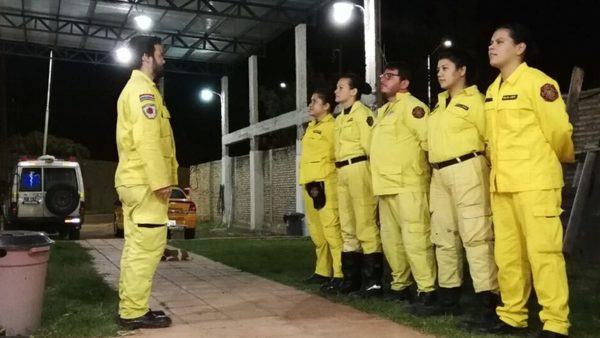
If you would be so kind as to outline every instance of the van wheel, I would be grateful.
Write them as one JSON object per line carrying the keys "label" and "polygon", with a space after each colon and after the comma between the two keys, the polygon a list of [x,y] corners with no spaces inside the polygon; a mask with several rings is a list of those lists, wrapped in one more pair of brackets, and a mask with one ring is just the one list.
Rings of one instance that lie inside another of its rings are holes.
{"label": "van wheel", "polygon": [[78,208],[80,198],[76,189],[68,184],[57,184],[46,191],[45,202],[46,206],[50,212],[58,216],[67,216]]}
{"label": "van wheel", "polygon": [[195,234],[196,230],[194,229],[185,228],[184,231],[184,239],[195,239]]}

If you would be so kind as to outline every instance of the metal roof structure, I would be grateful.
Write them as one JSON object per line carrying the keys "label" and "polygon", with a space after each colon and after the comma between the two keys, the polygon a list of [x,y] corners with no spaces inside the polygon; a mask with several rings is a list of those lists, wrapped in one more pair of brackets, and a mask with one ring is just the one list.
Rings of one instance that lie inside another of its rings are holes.
{"label": "metal roof structure", "polygon": [[[112,52],[126,40],[138,34],[151,34],[162,38],[168,60],[175,61],[167,63],[170,70],[217,75],[224,73],[227,65],[240,61],[253,54],[260,54],[266,43],[285,31],[304,21],[318,10],[331,2],[319,0],[0,0],[0,53],[48,58],[49,49],[53,49],[55,59],[98,64],[114,64]],[[139,14],[143,14],[153,19],[153,25],[149,32],[144,33],[137,30],[133,18]]]}

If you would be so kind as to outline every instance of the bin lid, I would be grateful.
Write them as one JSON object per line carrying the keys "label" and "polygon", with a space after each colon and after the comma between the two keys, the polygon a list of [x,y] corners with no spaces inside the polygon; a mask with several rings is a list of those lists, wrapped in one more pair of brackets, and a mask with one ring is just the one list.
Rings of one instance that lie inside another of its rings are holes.
{"label": "bin lid", "polygon": [[16,231],[0,231],[0,249],[10,250],[14,250],[27,249],[35,247],[41,247],[48,246],[54,243],[44,232],[28,231]]}

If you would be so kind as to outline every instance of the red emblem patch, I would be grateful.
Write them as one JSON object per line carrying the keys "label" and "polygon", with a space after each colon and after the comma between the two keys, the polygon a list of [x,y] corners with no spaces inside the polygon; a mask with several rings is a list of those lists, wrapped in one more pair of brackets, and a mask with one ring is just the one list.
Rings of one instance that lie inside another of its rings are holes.
{"label": "red emblem patch", "polygon": [[157,113],[156,106],[153,104],[147,104],[142,107],[143,114],[150,119],[154,119],[157,115]]}
{"label": "red emblem patch", "polygon": [[425,115],[425,110],[421,107],[418,106],[413,108],[412,113],[413,117],[420,119],[424,117]]}
{"label": "red emblem patch", "polygon": [[556,88],[553,84],[548,83],[543,85],[540,89],[540,94],[542,98],[546,101],[551,102],[555,101],[559,96],[559,94]]}

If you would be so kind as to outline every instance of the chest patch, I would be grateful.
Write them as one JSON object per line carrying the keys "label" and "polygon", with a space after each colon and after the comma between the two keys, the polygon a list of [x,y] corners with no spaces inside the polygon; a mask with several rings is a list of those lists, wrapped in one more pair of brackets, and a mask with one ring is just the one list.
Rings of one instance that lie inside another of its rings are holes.
{"label": "chest patch", "polygon": [[455,105],[455,106],[463,109],[467,111],[469,110],[469,107],[465,105],[459,103]]}
{"label": "chest patch", "polygon": [[420,119],[424,117],[425,116],[425,112],[423,108],[418,106],[417,106],[413,108],[412,113],[413,117]]}
{"label": "chest patch", "polygon": [[155,99],[154,95],[149,93],[145,93],[147,94],[143,94],[139,95],[140,102],[149,101],[154,101]]}
{"label": "chest patch", "polygon": [[518,96],[517,94],[513,94],[511,95],[504,95],[502,98],[503,101],[514,100],[515,100],[519,97]]}
{"label": "chest patch", "polygon": [[143,105],[142,108],[143,113],[147,118],[152,119],[156,118],[157,114],[157,110],[155,105],[153,104],[145,104],[147,105]]}
{"label": "chest patch", "polygon": [[559,95],[557,90],[555,86],[549,83],[543,85],[540,89],[540,94],[543,99],[548,102],[552,102],[556,100],[557,99]]}

